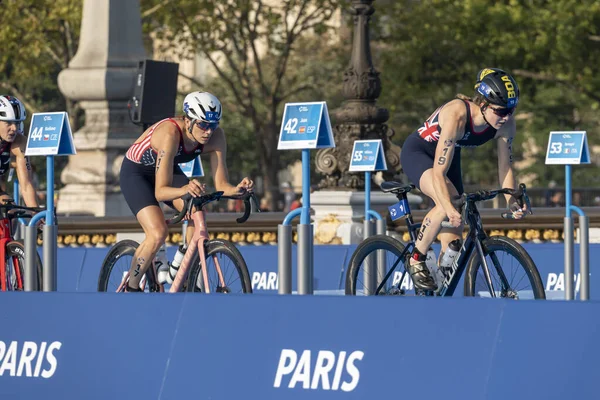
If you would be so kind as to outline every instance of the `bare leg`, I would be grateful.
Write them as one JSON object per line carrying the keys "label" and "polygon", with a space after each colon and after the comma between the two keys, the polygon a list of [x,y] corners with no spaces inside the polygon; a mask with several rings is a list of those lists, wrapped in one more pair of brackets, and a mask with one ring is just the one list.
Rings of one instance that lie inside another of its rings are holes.
{"label": "bare leg", "polygon": [[[411,276],[416,286],[421,289],[430,290],[435,289],[435,284],[425,264],[425,255],[441,230],[441,223],[446,219],[446,212],[439,204],[433,185],[433,169],[427,169],[420,178],[420,187],[422,192],[433,200],[436,204],[427,214],[424,219],[415,244],[415,250],[410,258]],[[458,237],[458,233],[456,229],[450,230],[445,229],[440,236],[443,251],[447,248],[449,242]],[[458,194],[453,184],[447,178],[446,180],[450,194],[452,197]],[[462,227],[459,228],[462,232]]]}
{"label": "bare leg", "polygon": [[142,277],[149,267],[157,252],[164,242],[168,233],[164,215],[158,206],[153,205],[144,208],[137,213],[136,218],[143,228],[145,235],[145,239],[140,244],[134,255],[129,273],[129,282],[128,286],[131,288],[138,288]]}

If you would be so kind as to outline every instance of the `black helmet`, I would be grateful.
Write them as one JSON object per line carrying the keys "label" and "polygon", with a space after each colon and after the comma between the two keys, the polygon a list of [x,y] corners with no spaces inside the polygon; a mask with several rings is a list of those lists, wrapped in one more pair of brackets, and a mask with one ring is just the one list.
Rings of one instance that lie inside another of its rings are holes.
{"label": "black helmet", "polygon": [[519,99],[519,88],[514,78],[504,71],[496,68],[487,68],[480,71],[477,76],[477,81],[475,87],[476,91],[484,97],[489,103],[508,108],[513,108],[517,106]]}

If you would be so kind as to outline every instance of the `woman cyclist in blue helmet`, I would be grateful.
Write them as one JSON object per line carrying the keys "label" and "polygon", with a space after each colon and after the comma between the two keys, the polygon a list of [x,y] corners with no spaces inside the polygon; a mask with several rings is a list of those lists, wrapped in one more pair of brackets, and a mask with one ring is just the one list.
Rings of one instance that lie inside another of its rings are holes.
{"label": "woman cyclist in blue helmet", "polygon": [[[430,246],[439,234],[442,247],[441,256],[451,241],[462,238],[463,223],[461,215],[452,205],[451,198],[463,193],[463,188],[460,161],[461,148],[481,146],[492,139],[496,139],[498,144],[498,169],[500,185],[505,188],[517,188],[513,169],[512,142],[517,128],[513,115],[519,100],[519,88],[514,78],[504,71],[496,68],[485,68],[478,73],[474,96],[471,98],[461,95],[439,107],[416,131],[409,136],[402,147],[401,160],[404,171],[412,183],[435,202],[435,206],[429,211],[423,221],[414,250],[409,261],[408,271],[416,288],[423,290],[434,290],[438,287],[425,264],[426,254]],[[514,198],[507,196],[507,202],[515,218],[523,218],[526,210],[520,208]],[[441,223],[447,218],[454,228],[441,229]]]}
{"label": "woman cyclist in blue helmet", "polygon": [[222,114],[221,104],[215,96],[206,92],[192,92],[185,97],[183,104],[184,117],[166,118],[150,126],[135,142],[128,150],[120,171],[120,185],[126,202],[144,230],[145,239],[136,250],[130,270],[128,291],[135,292],[140,291],[139,282],[167,237],[168,232],[164,215],[158,204],[162,202],[181,211],[184,202],[179,198],[188,193],[195,197],[200,196],[204,191],[204,185],[195,179],[188,179],[177,164],[193,161],[199,154],[210,154],[211,171],[216,190],[223,191],[225,195],[229,196],[242,194],[253,187],[253,181],[246,177],[236,186],[230,185],[226,161],[227,148],[224,131],[219,126]]}

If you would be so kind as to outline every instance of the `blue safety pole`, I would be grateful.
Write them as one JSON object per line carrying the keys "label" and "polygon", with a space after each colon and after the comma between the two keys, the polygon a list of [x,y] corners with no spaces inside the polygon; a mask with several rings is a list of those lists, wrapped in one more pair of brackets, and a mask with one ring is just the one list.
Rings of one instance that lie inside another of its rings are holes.
{"label": "blue safety pole", "polygon": [[47,208],[46,225],[50,226],[54,225],[54,169],[53,156],[48,156],[46,160],[47,162],[47,184],[46,182],[47,190],[47,201],[46,210]]}
{"label": "blue safety pole", "polygon": [[15,204],[19,204],[19,184],[18,179],[15,178],[13,186],[13,197]]}
{"label": "blue safety pole", "polygon": [[370,203],[371,181],[371,172],[366,170],[365,175],[365,220],[369,220]]}
{"label": "blue safety pole", "polygon": [[47,196],[46,219],[43,229],[43,263],[44,267],[43,280],[43,291],[57,291],[57,227],[55,223],[54,212],[55,208],[54,199],[54,167],[53,156],[47,156]]}
{"label": "blue safety pole", "polygon": [[302,164],[303,178],[302,187],[303,201],[301,219],[301,224],[310,224],[310,154],[309,149],[302,149]]}

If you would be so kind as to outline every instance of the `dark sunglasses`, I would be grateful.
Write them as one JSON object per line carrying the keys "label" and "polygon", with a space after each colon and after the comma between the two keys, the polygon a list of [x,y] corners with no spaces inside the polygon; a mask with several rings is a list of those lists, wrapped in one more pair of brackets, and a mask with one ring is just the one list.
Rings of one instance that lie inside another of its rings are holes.
{"label": "dark sunglasses", "polygon": [[512,108],[499,108],[489,107],[493,112],[495,114],[500,117],[503,117],[511,115],[514,113],[515,109],[514,107]]}
{"label": "dark sunglasses", "polygon": [[196,124],[197,127],[204,131],[209,130],[209,129],[213,131],[216,130],[219,125],[219,122],[211,122],[201,121],[197,121]]}

